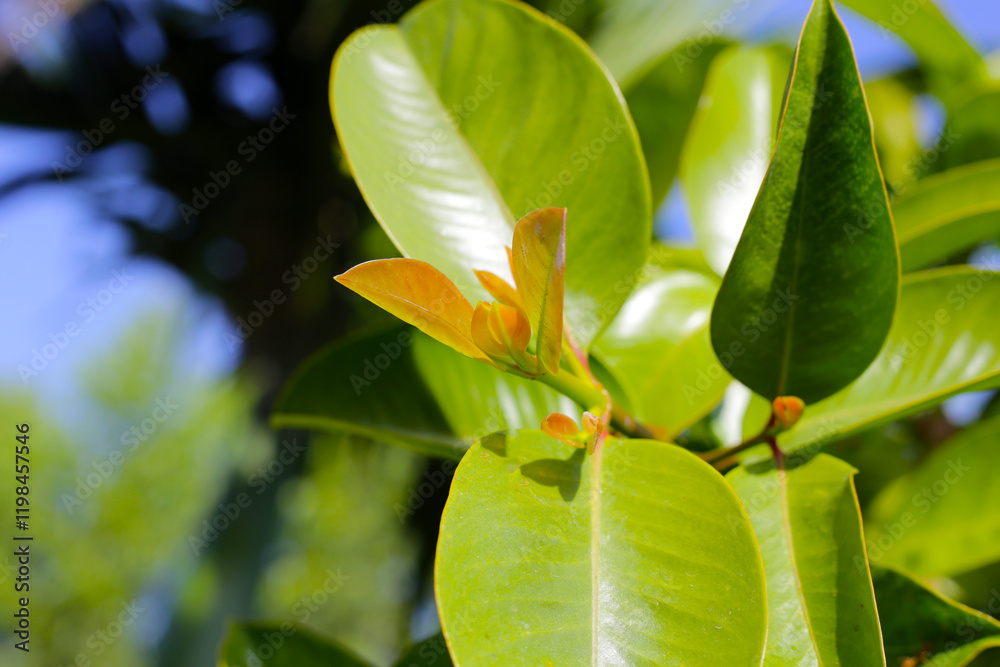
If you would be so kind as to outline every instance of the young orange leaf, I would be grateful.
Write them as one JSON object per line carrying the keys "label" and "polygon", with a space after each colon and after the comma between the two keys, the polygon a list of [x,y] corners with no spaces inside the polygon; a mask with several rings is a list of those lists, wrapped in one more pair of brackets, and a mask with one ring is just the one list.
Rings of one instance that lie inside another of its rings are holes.
{"label": "young orange leaf", "polygon": [[527,316],[536,334],[536,350],[539,361],[546,371],[553,374],[558,372],[562,341],[565,262],[565,233],[566,209],[548,207],[532,211],[518,222],[514,230],[512,257],[514,279]]}
{"label": "young orange leaf", "polygon": [[523,311],[523,306],[520,298],[513,287],[501,278],[492,273],[485,271],[474,271],[475,274],[484,288],[499,302],[516,309]]}
{"label": "young orange leaf", "polygon": [[473,341],[471,327],[473,316],[473,307],[449,279],[428,263],[412,259],[399,258],[365,262],[336,277],[338,282],[435,339],[472,358],[486,360],[486,356]]}
{"label": "young orange leaf", "polygon": [[777,419],[785,429],[791,428],[800,418],[804,410],[804,403],[800,398],[793,396],[778,396],[772,403],[774,414]]}
{"label": "young orange leaf", "polygon": [[536,359],[526,353],[531,336],[531,330],[529,322],[520,310],[498,303],[494,303],[489,320],[490,331],[503,342],[509,354],[523,371],[533,374],[538,372]]}
{"label": "young orange leaf", "polygon": [[473,316],[471,329],[474,342],[480,349],[492,358],[508,362],[511,358],[506,345],[499,333],[495,331],[491,322],[494,305],[482,301],[477,304]]}
{"label": "young orange leaf", "polygon": [[585,444],[583,440],[579,438],[580,431],[575,422],[569,417],[560,413],[552,413],[545,418],[541,425],[541,430],[548,435],[558,439],[567,444],[577,448],[584,448]]}

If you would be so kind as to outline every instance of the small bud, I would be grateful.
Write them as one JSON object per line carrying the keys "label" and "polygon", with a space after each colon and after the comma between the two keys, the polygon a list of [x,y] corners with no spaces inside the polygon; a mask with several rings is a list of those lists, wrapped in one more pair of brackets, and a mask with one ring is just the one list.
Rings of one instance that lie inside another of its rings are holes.
{"label": "small bud", "polygon": [[775,398],[772,404],[773,411],[778,423],[785,429],[790,428],[798,422],[804,410],[805,404],[800,398],[793,396],[782,396]]}
{"label": "small bud", "polygon": [[578,448],[582,448],[586,446],[580,436],[580,431],[575,422],[569,417],[560,413],[552,413],[545,418],[541,425],[541,430],[549,436],[556,438],[569,445]]}

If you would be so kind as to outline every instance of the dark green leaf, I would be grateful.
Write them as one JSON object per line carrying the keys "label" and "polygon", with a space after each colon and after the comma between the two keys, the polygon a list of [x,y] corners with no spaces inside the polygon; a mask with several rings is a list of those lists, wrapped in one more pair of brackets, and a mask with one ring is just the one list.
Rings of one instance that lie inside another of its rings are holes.
{"label": "dark green leaf", "polygon": [[871,569],[888,665],[899,665],[911,657],[934,667],[964,667],[986,648],[1000,646],[1000,624],[993,618],[944,597],[897,571],[872,565]]}
{"label": "dark green leaf", "polygon": [[412,449],[423,454],[457,460],[476,439],[500,429],[537,427],[550,412],[575,413],[575,403],[536,381],[523,379],[463,356],[408,327],[394,327],[387,330],[360,335],[332,343],[303,363],[286,385],[273,410],[272,423],[275,427],[297,427],[358,434]]}
{"label": "dark green leaf", "polygon": [[439,633],[411,647],[394,663],[394,667],[452,667],[452,663],[444,636]]}
{"label": "dark green leaf", "polygon": [[220,667],[372,667],[369,663],[357,657],[346,649],[313,633],[300,624],[288,622],[268,623],[239,623],[232,625],[222,647],[220,662]]}
{"label": "dark green leaf", "polygon": [[[837,391],[859,376],[878,353],[889,330],[898,293],[899,273],[898,253],[885,191],[873,146],[871,125],[849,39],[829,0],[816,0],[802,33],[778,138],[776,151],[716,300],[711,323],[712,344],[720,356],[739,346],[729,370],[742,383],[767,398],[794,394],[811,404]],[[862,235],[846,234],[845,221],[853,220],[857,207],[881,204]]]}

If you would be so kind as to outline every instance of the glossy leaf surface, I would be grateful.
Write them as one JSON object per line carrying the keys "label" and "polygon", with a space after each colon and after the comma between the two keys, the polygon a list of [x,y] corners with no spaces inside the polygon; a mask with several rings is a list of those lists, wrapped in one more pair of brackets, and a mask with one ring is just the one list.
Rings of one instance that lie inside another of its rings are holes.
{"label": "glossy leaf surface", "polygon": [[1000,386],[1000,330],[996,325],[997,306],[1000,302],[1000,280],[997,273],[957,266],[909,275],[903,281],[901,299],[894,323],[884,349],[860,378],[830,398],[806,407],[803,417],[793,430],[779,436],[778,440],[786,452],[802,449],[817,449],[826,443],[926,409],[959,392]]}
{"label": "glossy leaf surface", "polygon": [[651,215],[648,183],[636,133],[618,91],[589,50],[575,35],[527,6],[496,0],[440,0],[423,4],[394,25],[367,28],[354,34],[340,49],[332,71],[331,104],[340,139],[357,182],[377,218],[405,255],[431,263],[449,277],[473,303],[487,296],[472,270],[484,270],[511,281],[504,247],[510,245],[514,222],[529,211],[552,204],[570,209],[566,245],[566,316],[580,343],[585,346],[613,316],[626,295],[614,291],[615,282],[642,266],[648,245]]}
{"label": "glossy leaf surface", "polygon": [[1000,495],[1000,479],[996,473],[1000,462],[1000,419],[994,418],[972,425],[932,451],[917,467],[882,490],[871,504],[868,528],[869,552],[873,562],[898,567],[922,576],[952,576],[1000,561],[1000,505],[991,501]]}
{"label": "glossy leaf surface", "polygon": [[359,658],[346,649],[329,640],[322,638],[300,624],[285,623],[238,623],[231,626],[221,649],[220,667],[243,667],[247,665],[256,665],[260,667],[371,667],[370,663]]}
{"label": "glossy leaf surface", "polygon": [[970,248],[981,242],[1000,236],[1000,160],[990,160],[952,169],[921,180],[895,200],[892,205],[897,227],[903,270],[908,271],[926,267],[944,260],[956,252]]}
{"label": "glossy leaf surface", "polygon": [[879,567],[873,564],[871,568],[888,665],[901,665],[908,659],[924,660],[915,664],[928,664],[937,667],[962,667],[969,664],[977,655],[988,648],[1000,646],[1000,623],[991,617],[942,596],[902,573],[888,568]]}
{"label": "glossy leaf surface", "polygon": [[717,404],[732,379],[715,357],[708,334],[708,327],[712,301],[718,288],[718,280],[703,274],[681,269],[655,272],[635,289],[616,318],[594,345],[594,354],[614,372],[629,397],[636,417],[648,425],[662,429],[668,434],[675,435],[701,418]]}
{"label": "glossy leaf surface", "polygon": [[566,210],[551,207],[533,211],[520,220],[515,228],[512,247],[513,272],[516,286],[532,331],[536,334],[536,352],[541,367],[546,371],[553,374],[558,372],[563,336],[563,305],[566,255],[565,244]]}
{"label": "glossy leaf surface", "polygon": [[404,321],[468,357],[482,359],[487,358],[472,339],[473,308],[451,281],[430,264],[416,260],[399,258],[365,262],[336,277],[337,281]]}
{"label": "glossy leaf surface", "polygon": [[472,448],[457,469],[443,518],[436,562],[436,592],[442,623],[456,662],[464,667],[524,664],[705,666],[759,664],[766,622],[763,580],[757,547],[749,523],[734,493],[715,470],[680,447],[656,441],[606,439],[593,457],[534,430],[490,435]]}
{"label": "glossy leaf surface", "polygon": [[773,129],[776,125],[789,63],[772,50],[761,48],[729,47],[716,57],[709,71],[699,107],[693,118],[681,157],[681,179],[699,247],[714,270],[720,275],[724,273],[732,257],[770,161]]}
{"label": "glossy leaf surface", "polygon": [[535,428],[552,412],[576,413],[576,404],[541,383],[524,379],[461,356],[446,347],[406,327],[395,327],[334,342],[303,363],[285,386],[273,410],[272,425],[354,433],[402,446],[427,455],[457,460],[476,439],[503,428]]}
{"label": "glossy leaf surface", "polygon": [[[803,29],[779,132],[775,154],[715,302],[711,328],[713,346],[720,354],[739,342],[746,351],[735,358],[730,372],[747,386],[770,400],[780,395],[796,395],[811,404],[841,389],[861,374],[878,353],[891,324],[899,283],[898,253],[885,191],[874,150],[871,125],[849,39],[829,0],[816,0]],[[882,206],[862,235],[850,236],[844,230],[845,220],[853,219],[856,208],[880,201]]]}
{"label": "glossy leaf surface", "polygon": [[767,581],[769,625],[764,666],[839,665],[846,667],[884,666],[878,617],[864,547],[860,514],[852,480],[855,470],[841,460],[823,454],[788,470],[770,462],[749,468],[739,467],[726,475],[746,507],[760,545]]}

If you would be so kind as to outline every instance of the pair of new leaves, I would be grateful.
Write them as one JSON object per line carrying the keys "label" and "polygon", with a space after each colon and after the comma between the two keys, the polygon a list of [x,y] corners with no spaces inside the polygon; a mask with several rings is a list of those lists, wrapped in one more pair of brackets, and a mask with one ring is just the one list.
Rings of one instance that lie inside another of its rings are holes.
{"label": "pair of new leaves", "polygon": [[558,373],[562,349],[566,209],[549,207],[532,211],[517,223],[508,257],[515,287],[491,272],[475,271],[480,283],[496,299],[491,303],[480,301],[475,308],[447,277],[428,263],[412,259],[375,260],[358,265],[335,279],[342,284],[430,336],[469,357],[489,363],[503,370],[527,377]]}

